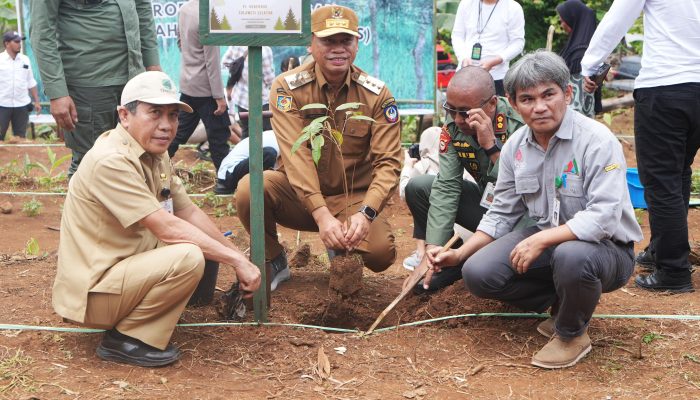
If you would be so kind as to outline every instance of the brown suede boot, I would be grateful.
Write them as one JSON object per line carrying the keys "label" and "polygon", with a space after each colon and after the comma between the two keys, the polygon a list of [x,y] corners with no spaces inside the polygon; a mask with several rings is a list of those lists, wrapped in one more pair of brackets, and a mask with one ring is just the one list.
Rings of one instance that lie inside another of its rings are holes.
{"label": "brown suede boot", "polygon": [[591,350],[591,341],[586,331],[581,336],[564,339],[556,335],[539,351],[532,357],[531,364],[542,368],[551,369],[563,368],[573,366]]}
{"label": "brown suede boot", "polygon": [[553,317],[550,317],[538,324],[537,329],[538,332],[544,336],[548,338],[552,338],[553,335],[554,337],[555,331],[555,322]]}

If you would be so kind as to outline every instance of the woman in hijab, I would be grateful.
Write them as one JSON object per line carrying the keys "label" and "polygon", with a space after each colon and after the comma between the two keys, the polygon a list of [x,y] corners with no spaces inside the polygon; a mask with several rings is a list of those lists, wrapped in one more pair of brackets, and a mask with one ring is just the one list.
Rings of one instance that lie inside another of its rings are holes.
{"label": "woman in hijab", "polygon": [[602,109],[600,88],[596,91],[594,97],[583,89],[583,79],[581,75],[581,61],[595,31],[597,22],[595,12],[580,0],[567,0],[556,7],[562,27],[569,36],[567,43],[559,54],[565,61],[571,74],[571,82],[574,89],[572,105],[575,109],[585,115],[592,117]]}

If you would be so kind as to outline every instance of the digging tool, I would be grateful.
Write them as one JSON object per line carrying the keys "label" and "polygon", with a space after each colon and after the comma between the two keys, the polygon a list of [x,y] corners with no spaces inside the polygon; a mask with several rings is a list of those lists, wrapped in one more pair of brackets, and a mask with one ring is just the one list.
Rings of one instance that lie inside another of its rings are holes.
{"label": "digging tool", "polygon": [[[428,271],[427,258],[425,255],[422,261],[414,270],[409,277],[407,277],[403,284],[401,293],[385,308],[365,334],[371,334],[376,327],[396,305],[400,302],[425,275]],[[441,248],[440,253],[441,253],[451,248],[460,237],[456,232],[453,237]]]}

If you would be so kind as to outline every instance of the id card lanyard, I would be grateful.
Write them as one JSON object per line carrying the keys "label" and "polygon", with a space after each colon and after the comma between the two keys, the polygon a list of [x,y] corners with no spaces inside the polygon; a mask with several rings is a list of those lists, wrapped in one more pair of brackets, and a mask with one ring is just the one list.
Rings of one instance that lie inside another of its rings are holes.
{"label": "id card lanyard", "polygon": [[482,46],[480,43],[481,34],[483,33],[491,18],[500,0],[497,0],[486,21],[482,27],[482,1],[484,0],[479,0],[477,28],[477,42],[473,45],[471,57],[472,65],[480,65],[480,62],[482,54]]}

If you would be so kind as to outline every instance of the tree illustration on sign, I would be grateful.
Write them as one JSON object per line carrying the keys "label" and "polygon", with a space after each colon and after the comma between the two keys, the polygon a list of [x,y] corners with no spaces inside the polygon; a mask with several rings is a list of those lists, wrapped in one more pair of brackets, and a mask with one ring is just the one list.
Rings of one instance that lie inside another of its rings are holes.
{"label": "tree illustration on sign", "polygon": [[230,24],[228,21],[226,16],[224,16],[221,25],[221,30],[230,30],[232,29]]}
{"label": "tree illustration on sign", "polygon": [[299,23],[296,17],[291,8],[290,8],[284,22],[284,29],[287,30],[299,30]]}
{"label": "tree illustration on sign", "polygon": [[225,15],[221,18],[218,14],[215,8],[211,11],[210,26],[210,30],[231,30],[231,27]]}
{"label": "tree illustration on sign", "polygon": [[278,17],[278,19],[274,27],[274,30],[285,30],[284,24],[283,23],[280,17]]}

